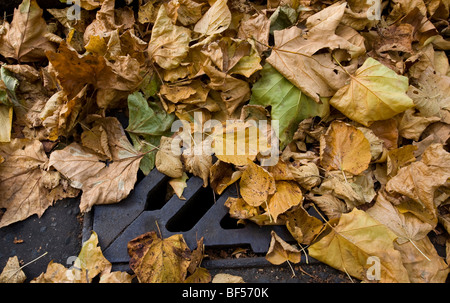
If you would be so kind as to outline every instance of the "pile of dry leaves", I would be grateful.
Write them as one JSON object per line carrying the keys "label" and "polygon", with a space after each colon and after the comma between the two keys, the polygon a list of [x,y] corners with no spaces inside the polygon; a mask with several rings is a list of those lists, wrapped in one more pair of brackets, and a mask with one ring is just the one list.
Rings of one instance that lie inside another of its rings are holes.
{"label": "pile of dry leaves", "polygon": [[[449,0],[399,0],[385,1],[269,0],[264,2],[239,0],[141,0],[133,6],[115,7],[114,0],[82,0],[79,18],[72,18],[73,8],[41,10],[35,0],[24,0],[10,20],[2,20],[0,26],[0,193],[0,228],[34,215],[40,215],[57,200],[81,195],[80,210],[87,213],[93,205],[119,203],[134,187],[139,169],[146,175],[155,167],[170,177],[174,192],[181,198],[189,176],[198,176],[219,195],[233,183],[239,185],[239,196],[226,200],[231,216],[244,224],[285,225],[302,249],[287,244],[274,233],[267,259],[276,264],[300,261],[300,253],[306,249],[311,256],[360,280],[368,280],[369,260],[377,260],[381,268],[378,280],[384,282],[444,282],[449,272],[447,263],[437,253],[428,236],[431,231],[447,237],[450,230],[450,155],[447,142],[450,136],[450,73],[448,55],[450,49]],[[211,279],[207,271],[199,267],[203,253],[202,243],[192,252],[179,235],[162,240],[155,231],[129,241],[130,266],[140,282],[206,282]],[[61,281],[89,281],[100,273],[100,281],[132,281],[127,273],[111,273],[110,263],[103,257],[94,233],[82,250],[73,269],[52,263],[36,282]],[[252,130],[252,121],[277,121],[279,135],[279,162],[273,166],[263,166],[265,157],[260,145],[231,155],[220,152],[230,142],[240,148],[234,138],[267,143],[267,133]],[[173,149],[175,134],[171,132],[172,122],[183,119],[190,138],[201,138],[189,146],[182,146],[177,154]],[[197,126],[213,119],[227,126],[219,133]],[[215,155],[193,152],[196,146],[212,146]],[[126,129],[116,118],[118,111],[129,117]],[[308,215],[307,207],[315,207],[323,220]],[[447,239],[447,262],[450,243]]]}

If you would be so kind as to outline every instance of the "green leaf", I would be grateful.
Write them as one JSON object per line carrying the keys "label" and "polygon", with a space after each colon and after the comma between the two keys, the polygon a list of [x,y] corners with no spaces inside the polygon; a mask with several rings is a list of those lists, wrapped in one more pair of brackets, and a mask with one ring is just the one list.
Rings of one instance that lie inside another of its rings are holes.
{"label": "green leaf", "polygon": [[270,24],[270,29],[269,34],[273,34],[275,30],[282,30],[292,25],[297,21],[298,15],[297,11],[294,9],[288,6],[279,6],[271,16],[270,19],[271,23]]}
{"label": "green leaf", "polygon": [[140,92],[136,92],[128,96],[129,120],[129,124],[126,130],[129,134],[133,143],[135,149],[146,154],[140,164],[140,168],[146,176],[154,167],[156,151],[156,149],[159,144],[162,135],[170,135],[170,128],[175,119],[175,116],[171,114],[170,115],[155,102],[148,102]]}
{"label": "green leaf", "polygon": [[11,75],[11,73],[2,66],[0,69],[0,76],[6,87],[6,92],[2,91],[0,91],[0,102],[8,106],[16,105],[20,105],[15,92],[19,84],[19,81]]}
{"label": "green leaf", "polygon": [[261,72],[262,76],[253,86],[250,104],[262,105],[266,107],[271,106],[271,116],[272,120],[279,120],[279,130],[280,148],[283,149],[292,139],[293,135],[301,121],[307,118],[316,116],[323,117],[329,114],[329,105],[327,99],[322,99],[322,104],[317,103],[313,100],[304,94],[295,86],[285,78],[273,67],[269,64],[266,64]]}

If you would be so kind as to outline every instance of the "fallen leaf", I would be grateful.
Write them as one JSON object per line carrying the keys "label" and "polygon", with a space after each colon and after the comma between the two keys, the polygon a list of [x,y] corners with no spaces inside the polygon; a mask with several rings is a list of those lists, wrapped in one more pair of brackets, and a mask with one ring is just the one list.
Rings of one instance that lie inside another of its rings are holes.
{"label": "fallen leaf", "polygon": [[17,256],[14,256],[9,258],[3,270],[0,274],[0,283],[22,283],[26,280],[26,276],[22,270],[19,263]]}
{"label": "fallen leaf", "polygon": [[4,143],[6,142],[10,142],[11,138],[11,133],[13,117],[13,108],[2,104],[0,106],[0,125],[2,125],[1,129],[0,130],[0,142]]}
{"label": "fallen leaf", "polygon": [[168,137],[162,136],[161,139],[161,143],[158,152],[156,153],[155,164],[157,169],[161,172],[172,178],[181,178],[183,174],[184,169],[183,168],[183,164],[181,160],[181,151],[179,151],[180,147],[177,147],[179,154],[175,154],[172,148],[172,143],[173,139]]}
{"label": "fallen leaf", "polygon": [[303,244],[309,245],[312,241],[319,233],[322,229],[323,225],[322,221],[315,217],[308,214],[308,212],[304,209],[302,205],[299,206],[290,211],[286,213],[286,226],[289,231],[296,241]]}
{"label": "fallen leaf", "polygon": [[347,213],[348,209],[345,203],[338,198],[334,194],[326,193],[317,196],[310,193],[306,195],[306,199],[313,201],[320,209],[330,220],[339,218],[343,213]]}
{"label": "fallen leaf", "polygon": [[232,16],[227,4],[227,0],[217,0],[194,26],[194,32],[201,34],[203,36],[209,36],[220,33],[226,30],[231,24]]}
{"label": "fallen leaf", "polygon": [[79,192],[70,188],[64,182],[59,173],[53,170],[47,170],[49,160],[40,141],[36,140],[22,139],[14,139],[9,143],[4,143],[0,144],[0,154],[5,160],[0,166],[1,173],[0,178],[0,191],[3,193],[0,199],[0,208],[6,209],[0,221],[0,227],[6,226],[18,221],[23,220],[36,213],[40,218],[45,211],[49,207],[57,200],[67,197],[75,197]]}
{"label": "fallen leaf", "polygon": [[350,125],[343,122],[333,121],[324,136],[322,134],[320,141],[320,158],[321,166],[327,170],[339,170],[349,172],[355,175],[357,175],[367,169],[371,160],[370,146],[369,142],[361,131]]}
{"label": "fallen leaf", "polygon": [[128,242],[128,253],[130,256],[130,267],[135,273],[140,283],[180,283],[185,280],[191,257],[191,252],[187,246],[181,234],[177,234],[165,239],[159,238],[155,232],[148,232]]}
{"label": "fallen leaf", "polygon": [[187,177],[187,175],[184,171],[182,177],[178,178],[174,178],[170,180],[169,179],[169,184],[173,189],[178,198],[182,200],[186,200],[182,195],[184,190],[187,186],[188,175]]}
{"label": "fallen leaf", "polygon": [[189,43],[191,40],[191,31],[186,28],[174,25],[168,16],[164,5],[161,5],[154,25],[152,31],[152,35],[149,43],[148,50],[149,57],[153,59],[158,65],[165,69],[175,69],[187,55],[189,50]]}
{"label": "fallen leaf", "polygon": [[403,195],[412,199],[413,204],[406,204],[402,206],[402,212],[409,210],[425,222],[430,224],[434,227],[437,223],[436,206],[434,202],[434,195],[437,188],[445,184],[450,176],[450,154],[444,150],[442,144],[433,144],[428,147],[423,154],[421,160],[412,163],[400,169],[396,175],[390,179],[386,185],[386,190],[391,194],[396,193]]}
{"label": "fallen leaf", "polygon": [[[303,197],[302,192],[300,188],[296,183],[287,181],[278,181],[275,183],[276,189],[275,193],[268,200],[267,210],[272,217],[276,223],[279,215],[284,213],[293,207],[297,206],[303,201]],[[241,196],[242,194],[242,187],[241,189]]]}
{"label": "fallen leaf", "polygon": [[35,0],[25,0],[20,4],[19,8],[14,10],[14,15],[11,24],[6,23],[4,29],[6,32],[0,34],[0,53],[7,58],[13,58],[21,62],[34,62],[42,60],[45,56],[46,51],[55,51],[55,45],[47,39],[46,35],[48,34],[46,21],[42,18],[43,12]]}
{"label": "fallen leaf", "polygon": [[319,104],[304,94],[273,67],[269,64],[265,64],[261,73],[262,77],[252,86],[252,95],[250,100],[250,104],[255,104],[267,107],[271,106],[271,120],[279,120],[279,129],[280,147],[283,149],[291,140],[300,122],[307,118],[316,116],[323,117],[327,116],[329,112],[329,106],[326,100]]}
{"label": "fallen leaf", "polygon": [[220,196],[227,187],[235,182],[241,178],[242,172],[240,171],[234,171],[232,165],[228,163],[218,160],[211,166],[210,171],[210,185],[213,190]]}
{"label": "fallen leaf", "polygon": [[89,211],[93,205],[117,203],[126,197],[134,187],[137,177],[137,172],[142,155],[135,151],[133,147],[129,142],[122,127],[116,118],[110,117],[97,120],[97,125],[101,125],[107,133],[109,149],[110,149],[113,161],[107,165],[94,153],[90,152],[75,142],[71,144],[62,150],[55,151],[51,154],[49,165],[53,167],[70,180],[72,186],[83,191],[80,203],[80,210],[83,212]]}
{"label": "fallen leaf", "polygon": [[206,149],[211,146],[208,141],[204,140],[205,141],[200,142],[195,145],[194,144],[188,149],[183,150],[182,156],[182,160],[187,171],[191,173],[195,176],[200,177],[203,181],[203,187],[207,187],[211,168],[213,164],[212,163],[212,152],[205,152]]}
{"label": "fallen leaf", "polygon": [[367,261],[369,257],[378,257],[380,264],[380,282],[409,282],[408,274],[402,263],[401,254],[395,250],[393,241],[398,237],[384,225],[376,221],[363,211],[355,208],[350,213],[342,214],[338,222],[334,220],[327,223],[327,230],[323,232],[315,242],[308,247],[308,251],[310,256],[335,268],[345,272],[349,275],[361,280],[366,280],[368,267]]}
{"label": "fallen leaf", "polygon": [[224,205],[229,208],[229,213],[231,218],[238,219],[238,220],[243,219],[248,219],[253,217],[259,215],[259,213],[258,208],[255,207],[248,204],[244,199],[240,198],[229,197],[226,201]]}
{"label": "fallen leaf", "polygon": [[219,273],[215,275],[212,281],[212,283],[245,283],[242,277],[240,276],[233,275],[224,273]]}
{"label": "fallen leaf", "polygon": [[344,86],[337,91],[330,101],[330,105],[336,108],[349,118],[366,126],[368,126],[375,121],[388,119],[414,106],[413,100],[405,94],[408,88],[408,77],[400,76],[393,71],[372,58],[368,58],[360,68],[351,77],[350,84]]}
{"label": "fallen leaf", "polygon": [[301,251],[295,247],[291,245],[286,242],[281,238],[273,231],[271,231],[271,237],[272,235],[271,241],[268,252],[265,257],[269,262],[275,265],[279,265],[285,262],[295,263],[299,263],[301,260]]}
{"label": "fallen leaf", "polygon": [[244,171],[241,177],[240,184],[240,193],[242,197],[249,205],[254,206],[259,206],[264,203],[267,203],[269,196],[275,193],[276,189],[275,181],[272,176],[265,169],[261,167],[249,160],[248,161],[247,167]]}

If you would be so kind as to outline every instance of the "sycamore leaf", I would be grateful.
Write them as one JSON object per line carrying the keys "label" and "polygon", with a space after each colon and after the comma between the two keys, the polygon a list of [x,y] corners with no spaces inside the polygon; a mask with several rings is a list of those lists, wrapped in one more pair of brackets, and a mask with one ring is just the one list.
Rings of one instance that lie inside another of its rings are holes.
{"label": "sycamore leaf", "polygon": [[361,131],[350,125],[339,121],[334,121],[331,124],[327,132],[321,136],[320,143],[320,159],[322,167],[328,170],[339,170],[349,172],[355,175],[357,175],[367,169],[371,159],[370,146],[369,142]]}
{"label": "sycamore leaf", "polygon": [[424,222],[411,213],[403,213],[386,199],[386,193],[382,192],[378,196],[376,203],[371,208],[367,210],[367,213],[376,220],[390,228],[398,237],[396,241],[400,244],[402,244],[408,241],[419,241],[426,237],[426,236],[433,228],[429,223]]}
{"label": "sycamore leaf", "polygon": [[307,118],[316,116],[325,117],[329,112],[329,107],[328,103],[324,98],[322,104],[317,103],[313,100],[304,94],[273,67],[269,64],[265,64],[261,73],[262,77],[252,86],[252,95],[250,100],[250,104],[258,104],[266,107],[271,106],[271,120],[279,120],[280,146],[282,149],[291,141],[295,131],[301,121]]}
{"label": "sycamore leaf", "polygon": [[189,43],[191,39],[191,31],[187,28],[174,25],[168,16],[164,5],[161,5],[154,25],[152,31],[152,35],[148,47],[149,56],[160,66],[165,69],[175,69],[187,55],[189,50]]}
{"label": "sycamore leaf", "polygon": [[409,282],[408,274],[405,268],[403,267],[400,253],[394,249],[394,240],[398,237],[384,225],[376,221],[363,211],[355,208],[350,213],[344,214],[340,217],[339,221],[335,220],[328,222],[327,229],[322,234],[308,249],[309,254],[314,258],[361,280],[367,280],[368,260],[369,257],[377,257],[380,262],[380,282]]}
{"label": "sycamore leaf", "polygon": [[209,36],[220,33],[226,30],[230,25],[232,20],[232,16],[230,11],[227,5],[227,0],[218,0],[214,2],[214,3],[203,16],[194,26],[194,31],[204,36]]}
{"label": "sycamore leaf", "polygon": [[386,189],[390,194],[397,193],[403,195],[412,199],[412,203],[401,205],[402,211],[410,211],[424,221],[430,224],[434,227],[437,223],[437,210],[434,201],[435,191],[441,186],[445,184],[450,177],[450,154],[443,148],[442,144],[432,144],[424,152],[420,161],[417,161],[399,169],[398,173],[387,182]]}
{"label": "sycamore leaf", "polygon": [[0,35],[0,54],[8,58],[13,58],[21,62],[33,62],[42,60],[45,56],[45,51],[55,51],[55,45],[47,39],[46,34],[48,34],[46,21],[41,17],[43,12],[35,0],[24,0],[21,4],[18,9],[15,9],[12,23],[10,25],[6,22],[6,33]]}
{"label": "sycamore leaf", "polygon": [[246,168],[241,177],[240,184],[240,193],[242,197],[249,205],[254,206],[258,206],[268,201],[269,195],[275,194],[276,188],[275,181],[272,175],[263,168],[252,162],[253,161],[248,160],[247,168]]}
{"label": "sycamore leaf", "polygon": [[0,130],[0,142],[10,142],[11,138],[11,132],[13,116],[13,108],[2,104],[0,104],[0,125],[2,126]]}
{"label": "sycamore leaf", "polygon": [[303,197],[302,192],[300,188],[296,183],[287,181],[276,181],[276,191],[270,198],[268,202],[267,210],[276,223],[279,215],[298,205],[303,201]]}
{"label": "sycamore leaf", "polygon": [[317,236],[322,229],[323,225],[322,221],[315,217],[308,214],[301,204],[298,207],[286,213],[286,226],[289,231],[296,241],[303,244],[309,245],[313,239]]}
{"label": "sycamore leaf", "polygon": [[168,182],[170,186],[171,186],[178,198],[182,200],[186,200],[182,195],[184,190],[187,186],[188,175],[187,177],[187,175],[184,171],[182,177],[178,178],[174,178],[172,179]]}
{"label": "sycamore leaf", "polygon": [[[169,114],[154,102],[148,102],[139,91],[128,96],[129,122],[128,126],[126,130],[129,134],[135,148],[137,150],[145,154],[140,164],[140,168],[146,176],[153,169],[155,165],[156,148],[160,143],[161,135],[169,135],[171,126],[176,116]],[[151,152],[150,150],[155,150]]]}
{"label": "sycamore leaf", "polygon": [[295,264],[301,262],[301,251],[295,247],[291,245],[286,242],[281,238],[273,231],[271,231],[271,237],[272,235],[270,246],[265,258],[271,263],[275,265],[280,265],[287,261]]}
{"label": "sycamore leaf", "polygon": [[26,279],[26,277],[24,273],[21,269],[17,256],[13,256],[15,257],[10,257],[7,262],[7,263],[0,274],[0,283],[23,283]]}
{"label": "sycamore leaf", "polygon": [[0,190],[2,194],[0,198],[0,208],[5,208],[6,211],[1,218],[0,223],[0,227],[6,226],[15,222],[23,220],[32,215],[36,214],[40,217],[48,207],[52,205],[54,201],[67,197],[73,197],[77,195],[78,191],[72,189],[65,184],[59,173],[53,170],[46,170],[48,163],[48,159],[45,153],[41,142],[37,140],[21,139],[14,139],[9,143],[4,143],[0,144],[0,154],[5,160],[0,166]]}
{"label": "sycamore leaf", "polygon": [[226,201],[224,205],[229,208],[229,213],[231,218],[238,219],[248,219],[253,217],[259,214],[258,208],[250,205],[243,199],[241,198],[237,198],[229,197]]}
{"label": "sycamore leaf", "polygon": [[369,57],[359,69],[351,77],[350,84],[344,86],[331,98],[330,104],[339,110],[345,115],[351,119],[364,125],[368,126],[375,121],[388,119],[414,106],[413,100],[405,94],[408,89],[408,78],[403,76],[398,75],[392,70],[388,68],[379,62]]}
{"label": "sycamore leaf", "polygon": [[143,155],[134,150],[133,146],[129,142],[119,122],[116,118],[110,117],[97,120],[97,125],[101,125],[107,133],[109,147],[113,161],[107,165],[101,160],[98,155],[89,151],[85,148],[76,143],[71,144],[62,150],[55,151],[51,154],[49,166],[52,166],[71,181],[72,186],[83,191],[80,203],[80,210],[83,212],[89,211],[94,204],[109,204],[116,203],[127,197],[131,190],[132,190],[137,179],[137,171]]}
{"label": "sycamore leaf", "polygon": [[181,234],[177,234],[165,239],[159,238],[155,232],[148,232],[128,242],[128,253],[130,256],[130,268],[135,272],[140,283],[180,283],[184,281],[186,277],[188,268],[190,264],[191,252],[185,242]]}
{"label": "sycamore leaf", "polygon": [[161,139],[161,143],[158,151],[155,158],[155,166],[160,172],[165,174],[170,177],[175,178],[181,178],[184,170],[180,155],[182,152],[176,151],[180,153],[178,155],[173,152],[172,145],[173,138],[162,136]]}

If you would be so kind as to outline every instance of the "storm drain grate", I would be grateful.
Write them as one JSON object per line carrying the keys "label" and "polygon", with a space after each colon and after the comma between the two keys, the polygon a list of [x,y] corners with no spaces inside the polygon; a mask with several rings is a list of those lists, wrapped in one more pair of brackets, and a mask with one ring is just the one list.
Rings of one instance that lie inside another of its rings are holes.
{"label": "storm drain grate", "polygon": [[202,187],[203,181],[196,177],[191,177],[188,181],[183,195],[187,200],[181,200],[174,194],[166,203],[168,177],[155,169],[138,183],[129,197],[117,204],[94,207],[89,218],[85,219],[84,238],[87,239],[90,230],[94,230],[98,235],[101,247],[106,258],[113,263],[127,263],[129,259],[127,248],[127,243],[134,238],[147,232],[160,230],[164,238],[181,233],[189,247],[193,250],[197,245],[197,240],[204,236],[204,244],[209,247],[226,247],[243,245],[248,246],[256,253],[264,253],[268,250],[271,238],[270,232],[273,230],[281,237],[289,241],[292,237],[284,226],[259,226],[250,222],[245,225],[237,225],[237,221],[229,217],[228,209],[224,204],[228,197],[237,197],[237,190],[235,186],[231,186],[220,196],[214,194],[210,187]]}

